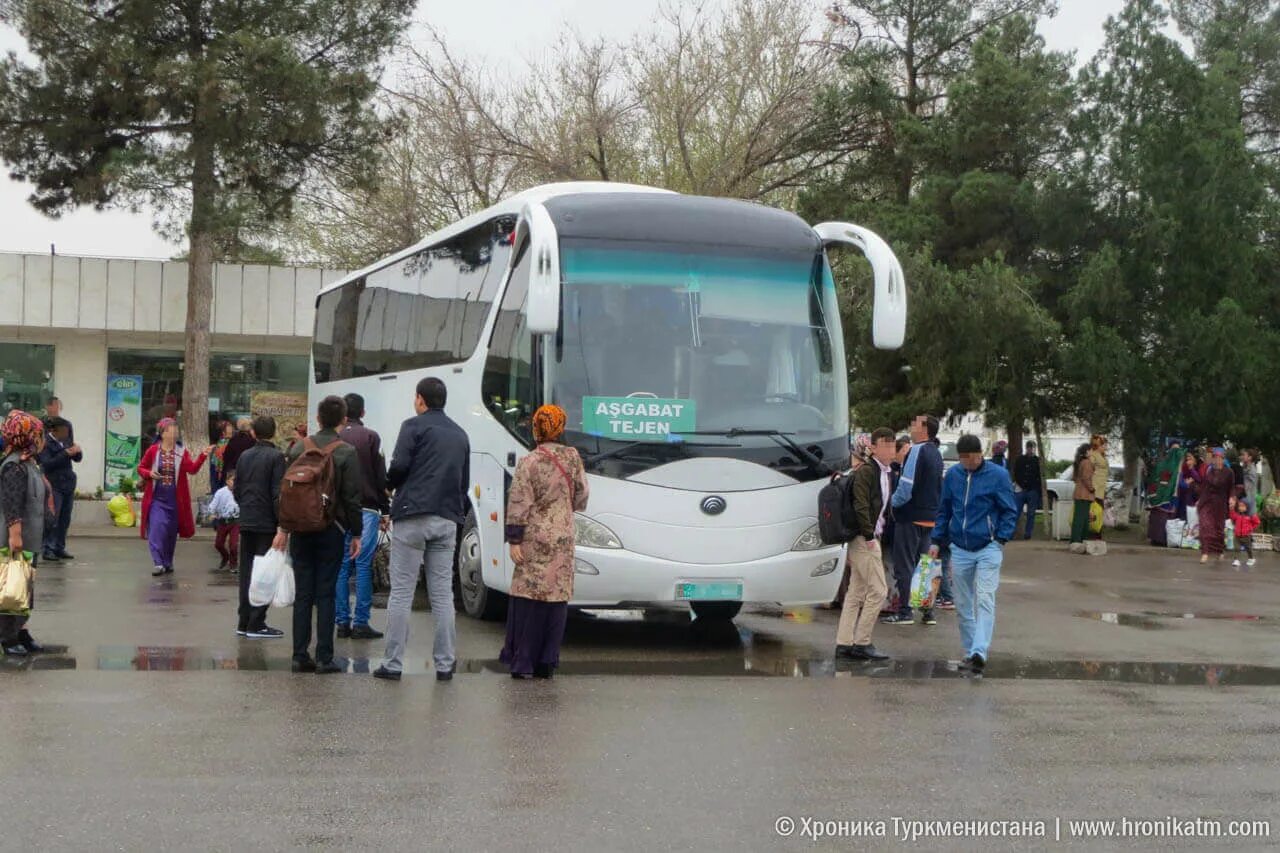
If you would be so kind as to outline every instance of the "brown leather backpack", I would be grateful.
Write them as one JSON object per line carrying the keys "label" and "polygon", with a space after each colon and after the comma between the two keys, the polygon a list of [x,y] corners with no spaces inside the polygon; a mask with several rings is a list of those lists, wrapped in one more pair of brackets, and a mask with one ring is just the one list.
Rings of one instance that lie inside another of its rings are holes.
{"label": "brown leather backpack", "polygon": [[279,526],[290,533],[316,533],[326,530],[334,524],[337,509],[336,476],[333,453],[342,442],[334,440],[322,449],[309,437],[304,439],[304,449],[301,455],[290,464],[283,478],[279,503]]}

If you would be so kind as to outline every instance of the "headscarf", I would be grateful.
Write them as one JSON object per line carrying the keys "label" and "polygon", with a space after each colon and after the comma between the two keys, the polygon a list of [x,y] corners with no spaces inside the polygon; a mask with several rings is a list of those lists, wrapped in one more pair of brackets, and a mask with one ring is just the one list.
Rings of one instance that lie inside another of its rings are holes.
{"label": "headscarf", "polygon": [[158,421],[157,426],[157,435],[162,436],[165,430],[170,426],[177,426],[175,418],[165,417]]}
{"label": "headscarf", "polygon": [[1004,454],[1008,447],[1008,442],[1004,440],[1000,440],[995,443],[993,447],[993,454]]}
{"label": "headscarf", "polygon": [[18,409],[10,411],[0,430],[3,437],[6,452],[18,451],[23,462],[35,456],[38,439],[45,432],[43,422],[35,416]]}
{"label": "headscarf", "polygon": [[872,449],[871,437],[869,433],[859,433],[855,437],[852,443],[851,452],[857,457],[865,461],[870,458]]}
{"label": "headscarf", "polygon": [[532,419],[532,426],[535,442],[542,443],[555,441],[561,437],[565,429],[567,421],[567,416],[564,410],[556,405],[549,404],[539,407],[535,412]]}

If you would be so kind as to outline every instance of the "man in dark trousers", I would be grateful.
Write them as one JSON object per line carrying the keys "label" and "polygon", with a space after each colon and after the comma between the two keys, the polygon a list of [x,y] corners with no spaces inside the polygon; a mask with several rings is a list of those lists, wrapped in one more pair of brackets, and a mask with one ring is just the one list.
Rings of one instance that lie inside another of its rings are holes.
{"label": "man in dark trousers", "polygon": [[255,607],[250,604],[248,595],[254,558],[265,554],[276,544],[282,551],[285,537],[278,532],[277,509],[281,485],[286,466],[284,454],[272,443],[277,428],[273,417],[262,415],[253,420],[251,429],[256,443],[240,455],[237,464],[233,492],[240,510],[239,615],[237,634],[252,639],[269,639],[282,637],[284,632],[266,624],[267,605]]}
{"label": "man in dark trousers", "polygon": [[[894,575],[899,595],[898,612],[881,620],[889,624],[913,624],[910,602],[911,579],[921,556],[928,552],[931,531],[935,523],[943,476],[943,460],[935,440],[939,429],[939,419],[932,415],[920,414],[912,421],[909,432],[912,442],[900,479],[892,498],[892,505],[895,522],[893,552]],[[931,608],[922,610],[922,625],[936,625],[936,620]]]}
{"label": "man in dark trousers", "polygon": [[80,447],[73,442],[70,436],[71,424],[61,417],[51,417],[44,422],[47,432],[45,446],[38,456],[38,461],[52,490],[54,507],[54,524],[43,533],[42,560],[53,561],[73,559],[66,549],[66,537],[71,521],[77,477],[72,466],[83,459]]}
{"label": "man in dark trousers", "polygon": [[[338,637],[365,640],[382,638],[384,634],[369,626],[372,604],[372,562],[377,549],[379,531],[383,518],[389,514],[390,507],[387,495],[385,462],[378,433],[364,426],[365,402],[361,395],[353,393],[344,396],[347,407],[347,424],[340,433],[341,439],[355,449],[361,473],[362,528],[348,532],[345,549],[349,549],[351,537],[358,537],[361,544],[359,558],[345,557],[337,577],[335,617]],[[354,616],[350,606],[350,578],[353,571],[356,579]]]}
{"label": "man in dark trousers", "polygon": [[[336,581],[343,558],[346,533],[361,528],[360,471],[355,449],[340,440],[338,433],[346,420],[346,405],[343,398],[331,395],[321,401],[316,411],[320,432],[295,444],[288,455],[290,465],[311,446],[322,450],[336,441],[340,446],[332,450],[335,507],[334,522],[320,532],[295,532],[290,535],[290,550],[296,582],[296,593],[293,616],[293,672],[339,673],[345,669],[334,662],[335,595]],[[353,559],[359,556],[360,539],[353,536],[348,552]],[[315,659],[310,656],[313,609],[315,618]]]}
{"label": "man in dark trousers", "polygon": [[1024,454],[1018,458],[1014,465],[1013,480],[1020,514],[1024,509],[1027,516],[1024,539],[1031,539],[1035,528],[1036,516],[1041,506],[1042,482],[1040,459],[1037,454],[1037,444],[1033,441],[1028,441]]}
{"label": "man in dark trousers", "polygon": [[392,522],[391,589],[387,607],[388,615],[386,661],[372,674],[377,678],[399,681],[402,670],[402,659],[408,639],[412,598],[425,552],[428,589],[434,626],[433,657],[437,681],[451,681],[455,666],[455,608],[453,594],[453,563],[458,524],[463,524],[470,505],[466,492],[470,481],[468,436],[444,411],[448,391],[443,381],[430,376],[418,383],[414,403],[417,415],[402,424],[388,472],[388,482],[395,491],[391,509]]}

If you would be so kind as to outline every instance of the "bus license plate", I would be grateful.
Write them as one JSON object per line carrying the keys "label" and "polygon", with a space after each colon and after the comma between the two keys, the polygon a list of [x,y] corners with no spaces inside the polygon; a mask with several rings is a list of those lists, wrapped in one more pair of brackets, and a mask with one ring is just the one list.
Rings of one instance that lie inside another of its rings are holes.
{"label": "bus license plate", "polygon": [[676,600],[728,600],[741,601],[743,594],[743,582],[686,582],[682,581],[676,584]]}

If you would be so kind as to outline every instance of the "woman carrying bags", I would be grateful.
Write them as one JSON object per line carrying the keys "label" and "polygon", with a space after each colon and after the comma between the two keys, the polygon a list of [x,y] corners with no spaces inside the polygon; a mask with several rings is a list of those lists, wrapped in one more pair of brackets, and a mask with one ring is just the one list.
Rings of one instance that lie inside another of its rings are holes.
{"label": "woman carrying bags", "polygon": [[[24,551],[32,553],[33,565],[41,552],[46,518],[53,516],[50,489],[35,459],[45,442],[45,427],[38,418],[20,410],[12,410],[0,429],[4,443],[4,455],[0,465],[0,501],[7,530],[5,542],[11,555],[18,557]],[[0,615],[0,643],[6,656],[23,657],[43,650],[26,628],[30,607],[27,612]],[[34,593],[30,590],[28,601],[34,606]]]}
{"label": "woman carrying bags", "polygon": [[532,427],[537,449],[519,462],[511,487],[506,518],[506,535],[514,568],[509,600],[506,641],[499,659],[510,666],[512,678],[551,678],[559,661],[559,652],[566,624],[567,602],[572,598],[575,566],[575,511],[586,510],[589,492],[581,459],[576,450],[558,443],[566,426],[566,413],[556,405],[543,405],[533,414]]}
{"label": "woman carrying bags", "polygon": [[138,472],[145,482],[141,520],[141,535],[147,539],[154,568],[151,575],[158,576],[172,572],[177,538],[191,538],[196,533],[187,476],[200,473],[208,457],[207,451],[195,459],[177,442],[178,430],[176,421],[165,417],[157,425],[159,440],[147,450],[138,466]]}

